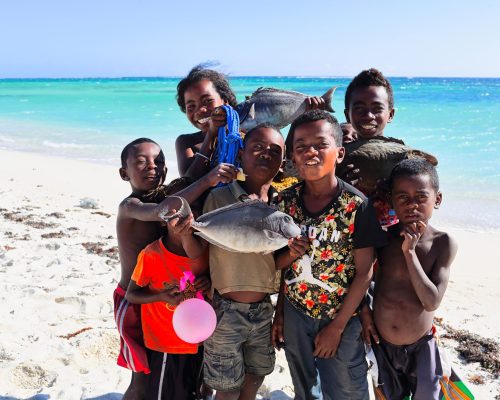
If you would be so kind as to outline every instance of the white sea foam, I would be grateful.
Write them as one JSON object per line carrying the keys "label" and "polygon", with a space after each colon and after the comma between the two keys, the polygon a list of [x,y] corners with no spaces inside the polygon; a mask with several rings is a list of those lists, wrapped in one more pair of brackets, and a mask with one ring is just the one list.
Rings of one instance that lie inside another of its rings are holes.
{"label": "white sea foam", "polygon": [[42,145],[47,147],[54,148],[61,148],[82,149],[87,149],[93,147],[93,145],[86,144],[68,143],[63,142],[59,143],[51,142],[52,141],[43,140]]}

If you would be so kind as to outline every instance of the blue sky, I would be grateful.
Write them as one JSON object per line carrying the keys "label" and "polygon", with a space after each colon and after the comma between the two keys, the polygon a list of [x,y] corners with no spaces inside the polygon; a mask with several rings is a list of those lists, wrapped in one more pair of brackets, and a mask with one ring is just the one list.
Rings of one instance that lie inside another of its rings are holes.
{"label": "blue sky", "polygon": [[224,72],[235,75],[348,76],[353,76],[363,69],[377,67],[389,76],[453,76],[500,77],[500,46],[499,1],[425,0],[421,1],[315,0],[220,1],[214,2],[203,1],[75,0],[0,0],[0,78],[29,77],[109,77],[132,76],[183,76],[194,65],[209,60],[218,60]]}

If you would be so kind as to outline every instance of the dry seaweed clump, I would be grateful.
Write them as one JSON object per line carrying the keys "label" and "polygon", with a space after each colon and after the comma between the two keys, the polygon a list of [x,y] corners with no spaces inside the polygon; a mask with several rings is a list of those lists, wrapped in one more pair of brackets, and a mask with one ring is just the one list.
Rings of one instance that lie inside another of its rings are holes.
{"label": "dry seaweed clump", "polygon": [[118,253],[118,249],[116,246],[105,249],[106,244],[102,242],[86,242],[81,244],[89,253],[94,254],[105,257],[108,257],[115,260],[119,259]]}
{"label": "dry seaweed clump", "polygon": [[442,337],[452,339],[458,342],[458,346],[456,349],[460,355],[468,362],[479,362],[482,367],[489,372],[496,378],[500,375],[500,346],[495,340],[482,337],[476,334],[463,330],[457,330],[445,324],[442,324],[443,328],[446,329],[446,334],[442,335]]}

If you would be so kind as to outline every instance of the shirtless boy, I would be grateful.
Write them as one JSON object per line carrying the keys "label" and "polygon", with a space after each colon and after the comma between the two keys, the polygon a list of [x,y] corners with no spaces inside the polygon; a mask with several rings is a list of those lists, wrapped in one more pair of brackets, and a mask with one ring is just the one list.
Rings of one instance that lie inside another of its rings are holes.
{"label": "shirtless boy", "polygon": [[[379,255],[379,266],[376,276],[373,317],[375,326],[369,323],[364,325],[364,339],[370,344],[370,335],[375,339],[374,349],[379,369],[379,385],[377,390],[381,390],[387,399],[402,399],[410,394],[414,400],[430,400],[439,398],[440,387],[438,379],[442,371],[439,354],[433,334],[433,323],[434,311],[438,308],[447,287],[451,264],[456,254],[457,246],[454,240],[446,233],[438,230],[429,225],[433,210],[438,208],[442,200],[436,169],[425,160],[404,160],[393,169],[389,180],[393,205],[400,223],[389,228],[388,235],[388,246],[382,249]],[[363,317],[369,311],[365,306]]]}
{"label": "shirtless boy", "polygon": [[[121,178],[131,184],[132,193],[120,203],[118,212],[116,229],[121,266],[121,278],[114,293],[115,317],[121,338],[121,347],[117,365],[133,370],[131,383],[124,395],[123,399],[140,399],[144,398],[147,380],[145,375],[150,373],[147,357],[144,346],[141,326],[140,305],[130,305],[124,296],[140,252],[145,246],[161,237],[163,231],[161,225],[162,220],[158,215],[165,205],[161,203],[157,204],[163,198],[159,190],[165,179],[167,170],[163,153],[159,145],[150,139],[146,138],[140,138],[128,144],[123,150],[121,156],[122,166],[119,171]],[[222,163],[201,179],[177,194],[186,198],[191,203],[206,190],[220,182],[229,182],[237,175],[234,167]]]}

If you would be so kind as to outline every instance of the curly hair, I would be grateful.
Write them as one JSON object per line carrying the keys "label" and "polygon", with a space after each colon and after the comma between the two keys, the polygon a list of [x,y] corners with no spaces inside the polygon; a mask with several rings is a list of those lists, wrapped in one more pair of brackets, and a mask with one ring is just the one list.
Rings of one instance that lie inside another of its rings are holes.
{"label": "curly hair", "polygon": [[428,175],[430,179],[431,186],[437,193],[439,190],[439,180],[436,168],[429,162],[424,159],[415,158],[417,159],[407,159],[400,162],[392,169],[390,176],[388,180],[389,187],[392,191],[394,182],[397,178],[414,176],[421,175]]}
{"label": "curly hair", "polygon": [[227,102],[230,106],[235,107],[237,103],[236,97],[225,75],[212,69],[207,69],[203,63],[192,68],[188,75],[179,82],[177,86],[177,93],[176,100],[182,112],[186,113],[186,106],[184,97],[185,93],[189,88],[192,85],[202,80],[208,80],[214,85],[215,89],[222,99]]}
{"label": "curly hair", "polygon": [[353,79],[349,84],[346,90],[345,97],[345,108],[348,109],[350,104],[351,96],[353,91],[359,88],[365,88],[371,86],[381,86],[385,88],[388,95],[388,100],[390,109],[394,108],[394,99],[392,86],[390,83],[380,71],[374,68],[367,69],[369,70],[364,70],[356,76]]}
{"label": "curly hair", "polygon": [[326,111],[317,109],[316,109],[305,112],[294,120],[291,125],[285,143],[286,147],[287,157],[289,159],[292,152],[294,136],[295,130],[300,126],[306,123],[324,120],[331,125],[332,129],[332,135],[334,139],[337,146],[342,146],[342,140],[343,134],[340,126],[336,118]]}

